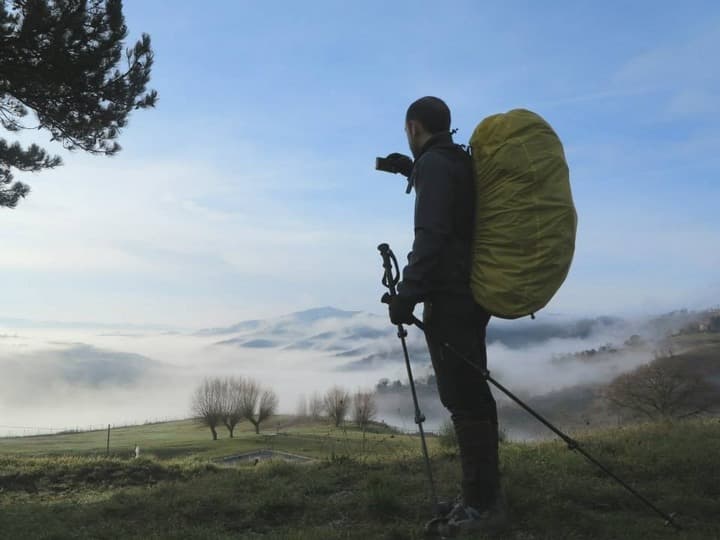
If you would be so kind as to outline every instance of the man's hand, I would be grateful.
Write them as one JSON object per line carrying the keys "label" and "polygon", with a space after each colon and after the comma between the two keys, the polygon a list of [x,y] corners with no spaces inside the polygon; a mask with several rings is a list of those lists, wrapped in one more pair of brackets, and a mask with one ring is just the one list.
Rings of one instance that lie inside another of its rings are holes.
{"label": "man's hand", "polygon": [[390,153],[385,159],[392,163],[393,171],[399,173],[406,177],[409,177],[412,171],[413,165],[413,160],[408,156],[403,154],[397,153]]}
{"label": "man's hand", "polygon": [[416,302],[408,297],[396,295],[390,295],[386,293],[380,301],[389,305],[389,316],[392,323],[396,325],[402,324],[406,324],[410,325],[414,323],[414,319],[413,312]]}

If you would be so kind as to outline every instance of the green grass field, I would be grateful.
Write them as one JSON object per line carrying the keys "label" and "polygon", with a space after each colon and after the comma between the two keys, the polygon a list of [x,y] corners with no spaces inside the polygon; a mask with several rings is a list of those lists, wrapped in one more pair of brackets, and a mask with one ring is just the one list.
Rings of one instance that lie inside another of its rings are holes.
{"label": "green grass field", "polygon": [[[300,420],[292,416],[277,416],[264,423],[260,435],[256,435],[251,424],[244,422],[237,426],[234,438],[230,439],[224,426],[218,429],[219,440],[212,441],[209,429],[191,420],[117,428],[111,428],[110,439],[110,456],[126,458],[134,454],[135,445],[140,445],[141,454],[163,459],[182,458],[211,459],[261,449],[279,450],[317,458],[326,458],[334,453],[356,456],[362,453],[385,457],[396,453],[414,450],[417,443],[414,437],[405,436],[379,424],[373,424],[365,434],[355,428],[339,429],[321,421]],[[107,431],[97,431],[30,437],[0,438],[0,455],[9,454],[44,456],[50,455],[105,456],[107,446]]]}
{"label": "green grass field", "polygon": [[[334,430],[323,424],[299,423],[281,416],[259,437],[243,429],[235,439],[210,440],[209,431],[187,421],[119,429],[113,432],[113,457],[104,458],[105,434],[101,432],[0,440],[0,537],[11,539],[69,539],[73,538],[192,539],[422,539],[422,525],[430,514],[418,438],[385,431],[363,435],[355,430]],[[720,539],[720,423],[716,419],[667,425],[645,425],[585,434],[580,441],[596,458],[605,463],[662,508],[676,513],[685,530],[677,533],[616,484],[561,443],[507,443],[502,446],[502,468],[513,525],[503,538],[519,540],[600,539]],[[227,467],[212,463],[209,459],[249,449],[272,447],[319,458],[307,464],[272,462],[255,466]],[[433,467],[442,497],[451,498],[458,492],[459,466],[455,453],[442,450],[432,438]],[[146,458],[128,459],[136,443],[147,450]]]}

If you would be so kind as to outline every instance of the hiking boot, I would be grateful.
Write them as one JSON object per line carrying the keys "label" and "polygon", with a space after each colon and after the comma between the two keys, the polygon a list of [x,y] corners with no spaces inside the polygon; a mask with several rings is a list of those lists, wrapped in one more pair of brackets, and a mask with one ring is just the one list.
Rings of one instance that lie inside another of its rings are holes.
{"label": "hiking boot", "polygon": [[462,495],[458,495],[452,500],[447,499],[438,501],[437,505],[435,509],[436,513],[436,517],[441,518],[446,518],[455,507],[457,505],[463,501]]}
{"label": "hiking boot", "polygon": [[449,514],[447,524],[447,537],[460,537],[466,534],[481,533],[492,535],[502,532],[507,527],[507,516],[505,507],[501,503],[481,511],[469,506],[458,506]]}
{"label": "hiking boot", "polygon": [[501,532],[507,527],[508,523],[504,497],[500,496],[495,504],[483,510],[477,509],[461,502],[457,503],[447,515],[433,519],[425,527],[425,534],[430,537],[453,538],[480,533],[490,535],[494,535]]}

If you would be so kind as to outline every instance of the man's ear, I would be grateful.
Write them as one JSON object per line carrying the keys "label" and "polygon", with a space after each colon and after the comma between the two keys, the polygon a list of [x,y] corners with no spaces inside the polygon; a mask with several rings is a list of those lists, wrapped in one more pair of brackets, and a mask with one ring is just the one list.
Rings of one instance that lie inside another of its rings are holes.
{"label": "man's ear", "polygon": [[413,120],[410,120],[406,122],[406,127],[408,135],[412,138],[415,138],[418,134],[418,132],[419,126],[417,122]]}

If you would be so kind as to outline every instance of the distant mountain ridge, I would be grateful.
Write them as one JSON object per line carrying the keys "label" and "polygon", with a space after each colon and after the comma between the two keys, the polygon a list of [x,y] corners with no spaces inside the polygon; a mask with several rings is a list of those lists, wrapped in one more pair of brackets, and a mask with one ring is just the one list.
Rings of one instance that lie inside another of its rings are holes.
{"label": "distant mountain ridge", "polygon": [[[499,341],[508,346],[523,346],[529,342],[539,342],[554,338],[585,338],[599,326],[606,327],[624,323],[623,319],[618,317],[602,316],[600,317],[575,319],[559,322],[533,321],[529,320],[503,321],[494,318],[488,330],[488,342]],[[334,319],[349,321],[364,318],[371,320],[373,324],[381,324],[386,327],[394,328],[385,317],[360,311],[349,311],[327,306],[296,312],[270,319],[242,321],[232,326],[201,329],[194,334],[200,336],[220,336],[232,334],[248,334],[261,330],[281,334],[296,325],[295,329],[304,324],[311,324]],[[387,332],[374,327],[366,330],[370,335],[361,337],[375,337],[384,336]],[[308,337],[308,339],[331,337],[329,332]]]}
{"label": "distant mountain ridge", "polygon": [[214,342],[218,346],[230,346],[248,349],[275,349],[289,351],[314,351],[336,357],[352,359],[388,348],[388,344],[395,345],[395,341],[390,341],[395,333],[394,327],[383,317],[358,311],[349,311],[327,306],[296,312],[271,319],[244,321],[228,327],[208,329],[197,332],[197,336],[225,338]]}
{"label": "distant mountain ridge", "polygon": [[288,322],[293,321],[299,323],[310,323],[325,319],[334,318],[349,318],[361,312],[357,311],[347,311],[328,306],[313,308],[288,314],[274,319],[242,321],[234,325],[216,328],[202,329],[195,333],[195,335],[204,336],[224,335],[252,331],[259,329],[270,321],[279,321]]}
{"label": "distant mountain ridge", "polygon": [[[312,351],[339,359],[337,371],[353,371],[380,368],[385,364],[396,361],[402,353],[395,328],[385,316],[359,311],[349,311],[330,306],[326,306],[296,312],[273,318],[242,321],[230,326],[205,329],[198,331],[193,335],[218,339],[213,345],[246,349],[276,349],[280,351]],[[536,320],[505,321],[493,319],[488,330],[488,344],[499,343],[508,348],[515,349],[543,343],[552,339],[586,338],[594,333],[622,326],[625,322],[616,316],[579,319],[563,319],[551,318]],[[428,364],[429,360],[422,333],[411,331],[408,341],[414,363]]]}
{"label": "distant mountain ridge", "polygon": [[[194,335],[206,337],[217,337],[216,346],[227,346],[245,349],[276,349],[280,351],[312,351],[339,359],[337,371],[353,371],[380,368],[386,363],[395,362],[402,354],[394,327],[385,316],[359,311],[349,311],[330,306],[325,306],[296,312],[274,318],[243,321],[230,326],[200,330]],[[519,349],[543,344],[552,340],[585,339],[600,335],[617,336],[617,344],[621,344],[633,334],[638,333],[648,336],[660,337],[703,317],[706,312],[692,312],[679,310],[637,322],[628,321],[619,317],[603,316],[591,318],[563,318],[540,314],[536,320],[525,319],[512,321],[492,319],[487,334],[488,345],[499,344],[509,349]],[[429,359],[422,334],[411,330],[408,341],[414,363],[427,364]]]}

